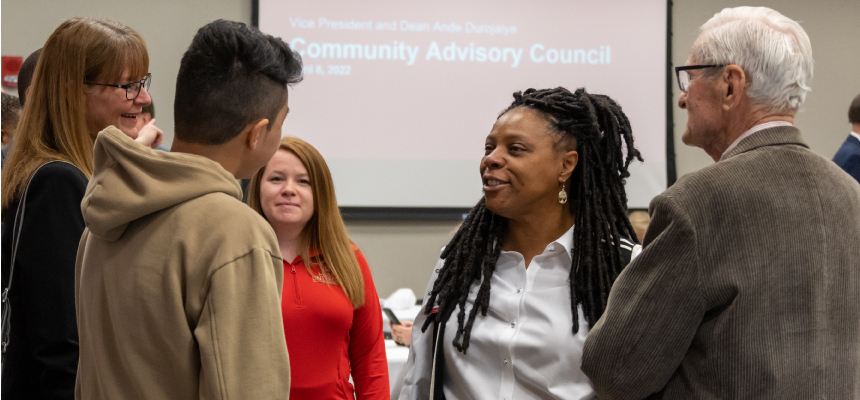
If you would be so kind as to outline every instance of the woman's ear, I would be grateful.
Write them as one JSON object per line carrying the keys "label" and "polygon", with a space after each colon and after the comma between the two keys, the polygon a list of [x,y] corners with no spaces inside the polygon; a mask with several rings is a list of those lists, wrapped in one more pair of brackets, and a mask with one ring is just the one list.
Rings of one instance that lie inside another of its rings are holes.
{"label": "woman's ear", "polygon": [[578,163],[578,152],[574,150],[565,153],[562,157],[562,168],[559,177],[560,184],[561,183],[567,182]]}

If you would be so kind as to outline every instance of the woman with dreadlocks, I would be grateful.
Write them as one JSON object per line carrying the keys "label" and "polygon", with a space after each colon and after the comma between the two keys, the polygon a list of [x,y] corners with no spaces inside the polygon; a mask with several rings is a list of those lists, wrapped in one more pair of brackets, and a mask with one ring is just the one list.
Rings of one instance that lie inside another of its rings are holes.
{"label": "woman with dreadlocks", "polygon": [[562,87],[544,90],[531,89],[515,93],[513,103],[500,115],[486,139],[485,153],[480,165],[484,195],[442,253],[429,285],[424,309],[416,319],[401,400],[412,399],[580,399],[594,396],[590,383],[579,367],[582,347],[589,329],[602,315],[613,281],[641,247],[633,243],[636,236],[627,218],[624,183],[631,160],[642,158],[634,147],[630,123],[618,104],[607,96],[589,94],[582,88],[573,93]]}

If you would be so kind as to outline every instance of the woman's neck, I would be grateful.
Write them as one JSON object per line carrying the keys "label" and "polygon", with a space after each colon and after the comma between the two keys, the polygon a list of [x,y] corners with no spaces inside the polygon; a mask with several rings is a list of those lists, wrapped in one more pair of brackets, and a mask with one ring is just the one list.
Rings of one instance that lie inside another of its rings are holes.
{"label": "woman's neck", "polygon": [[568,211],[567,206],[562,206],[546,212],[535,213],[524,218],[514,219],[509,219],[507,237],[502,250],[515,251],[523,255],[527,269],[533,257],[543,253],[547,245],[560,237],[572,227],[575,221],[573,216]]}
{"label": "woman's neck", "polygon": [[301,254],[301,234],[304,227],[277,227],[273,226],[277,237],[280,250],[283,259],[289,263],[291,263]]}

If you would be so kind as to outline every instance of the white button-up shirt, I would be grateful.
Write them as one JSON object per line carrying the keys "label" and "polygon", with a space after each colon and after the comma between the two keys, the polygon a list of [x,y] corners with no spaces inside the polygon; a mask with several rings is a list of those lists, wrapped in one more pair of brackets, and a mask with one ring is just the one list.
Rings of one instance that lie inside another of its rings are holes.
{"label": "white button-up shirt", "polygon": [[[527,269],[520,253],[512,251],[502,251],[491,279],[490,304],[486,318],[478,313],[471,331],[471,340],[465,355],[451,345],[458,329],[457,318],[458,310],[453,313],[446,326],[443,343],[446,371],[442,378],[445,396],[448,400],[479,399],[507,400],[516,399],[589,399],[595,397],[589,380],[580,369],[581,353],[589,328],[580,307],[577,314],[580,327],[578,333],[573,334],[569,278],[573,232],[573,228],[546,247],[543,253],[533,258]],[[425,333],[420,330],[426,318],[422,310],[415,320],[409,358],[400,400],[425,399],[429,397],[431,368],[433,353],[432,326]],[[467,315],[474,303],[479,287],[477,282],[471,286],[467,301]],[[443,263],[440,258],[431,278],[427,292],[431,290]],[[641,249],[638,244],[633,251],[636,256]]]}

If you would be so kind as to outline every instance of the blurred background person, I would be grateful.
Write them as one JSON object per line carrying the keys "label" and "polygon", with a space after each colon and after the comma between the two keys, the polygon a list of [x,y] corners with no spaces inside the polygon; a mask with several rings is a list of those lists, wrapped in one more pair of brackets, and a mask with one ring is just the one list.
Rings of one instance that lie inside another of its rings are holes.
{"label": "blurred background person", "polygon": [[[154,128],[156,123],[155,119],[154,102],[150,102],[150,105],[144,106],[138,118],[138,129],[142,129],[146,126],[151,124]],[[170,151],[166,148],[160,146],[161,141],[161,137],[160,137],[157,145],[151,147],[164,151]],[[163,132],[159,129],[157,130],[162,133],[163,137]]]}
{"label": "blurred background person", "polygon": [[647,211],[635,211],[630,213],[629,218],[631,224],[640,243],[643,242],[648,226],[650,222],[650,217]]}
{"label": "blurred background person", "polygon": [[404,320],[400,320],[401,324],[391,324],[392,339],[399,344],[410,346],[411,342],[411,338],[413,323],[413,321]]}
{"label": "blurred background person", "polygon": [[[337,202],[330,170],[319,152],[309,144],[295,137],[284,137],[279,149],[266,166],[253,177],[249,186],[248,203],[270,223],[277,236],[284,263],[284,281],[282,299],[283,321],[291,368],[290,399],[388,399],[390,389],[383,334],[381,308],[369,267],[362,253],[349,239]],[[356,386],[349,383],[350,373]]]}
{"label": "blurred background person", "polygon": [[2,93],[2,119],[2,127],[0,127],[2,131],[2,139],[0,142],[5,149],[17,130],[21,108],[21,104],[18,97],[6,93]]}
{"label": "blurred background person", "polygon": [[[383,313],[383,321],[388,323],[388,329],[389,338],[399,345],[406,346],[411,342],[411,328],[414,317],[422,308],[413,290],[408,288],[400,288],[383,300],[381,301]],[[404,354],[408,355],[408,351]]]}
{"label": "blurred background person", "polygon": [[860,94],[853,99],[848,112],[849,122],[853,129],[832,160],[856,180],[860,183]]}
{"label": "blurred background person", "polygon": [[31,84],[36,67],[42,51],[41,47],[29,55],[23,62],[18,75],[18,95],[22,106],[26,103],[27,91]]}
{"label": "blurred background person", "polygon": [[143,108],[140,115],[139,124],[138,122],[139,130],[143,126],[150,122],[150,120],[155,118],[154,106],[154,102],[152,102]]}
{"label": "blurred background person", "polygon": [[[36,65],[38,61],[41,50],[40,48],[27,57],[22,64],[18,74],[18,87],[20,108],[21,106],[22,109],[25,103],[26,93],[30,85]],[[11,148],[11,144],[4,140],[2,148],[0,151],[0,165],[4,165],[9,152]]]}
{"label": "blurred background person", "polygon": [[[409,347],[411,344],[411,338],[414,321],[410,320],[405,320],[401,319],[399,324],[390,323],[392,338],[396,344]],[[400,369],[397,373],[390,376],[391,384],[391,399],[398,399],[402,390],[403,383],[407,370],[405,367]]]}
{"label": "blurred background person", "polygon": [[[74,18],[61,24],[48,39],[38,59],[32,85],[23,91],[28,94],[14,142],[14,148],[2,173],[2,210],[4,230],[2,241],[3,286],[9,289],[7,309],[12,305],[11,319],[5,322],[11,329],[2,376],[2,398],[73,399],[78,358],[78,341],[74,295],[74,267],[78,245],[84,226],[81,210],[81,201],[93,168],[93,144],[97,133],[109,125],[114,125],[130,136],[153,141],[156,133],[149,130],[144,136],[137,129],[136,118],[142,107],[151,100],[147,91],[149,61],[145,43],[137,32],[117,22],[102,19]],[[16,258],[12,266],[13,251]]]}
{"label": "blurred background person", "polygon": [[446,398],[450,399],[549,398],[582,399],[594,396],[589,381],[579,368],[582,347],[590,328],[602,315],[612,282],[640,249],[628,219],[624,179],[629,176],[627,166],[635,159],[642,159],[633,144],[632,129],[620,106],[607,96],[588,94],[583,88],[572,93],[562,88],[514,92],[514,102],[499,116],[486,140],[480,167],[484,194],[442,253],[429,283],[423,311],[417,316],[400,399]]}

